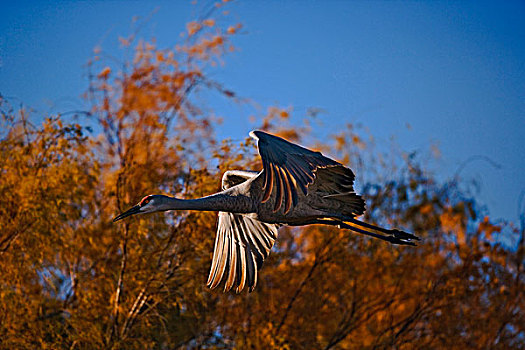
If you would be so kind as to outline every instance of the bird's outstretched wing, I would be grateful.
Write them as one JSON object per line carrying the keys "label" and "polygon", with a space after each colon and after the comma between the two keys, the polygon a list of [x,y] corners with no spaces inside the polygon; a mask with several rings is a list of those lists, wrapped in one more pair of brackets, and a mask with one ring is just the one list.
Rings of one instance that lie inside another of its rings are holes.
{"label": "bird's outstretched wing", "polygon": [[222,180],[222,189],[225,190],[232,187],[240,184],[257,175],[258,173],[257,171],[235,170],[229,170],[224,173]]}
{"label": "bird's outstretched wing", "polygon": [[264,192],[262,202],[264,203],[270,198],[272,191],[276,190],[276,197],[274,211],[279,211],[284,201],[285,209],[285,213],[289,211],[292,205],[297,205],[297,189],[300,188],[305,196],[307,193],[307,187],[315,181],[315,169],[331,166],[342,166],[341,164],[331,159],[324,156],[319,152],[315,152],[289,142],[279,137],[260,131],[253,131],[249,133],[254,139],[258,140],[258,147],[259,153],[262,159],[264,176]]}
{"label": "bird's outstretched wing", "polygon": [[267,257],[277,237],[277,233],[278,225],[264,223],[244,215],[225,212],[219,212],[218,227],[211,268],[207,284],[212,289],[218,286],[225,279],[224,291],[226,292],[234,288],[238,294],[245,286],[249,287],[250,292],[254,290],[257,282],[257,270],[261,268],[264,261]]}

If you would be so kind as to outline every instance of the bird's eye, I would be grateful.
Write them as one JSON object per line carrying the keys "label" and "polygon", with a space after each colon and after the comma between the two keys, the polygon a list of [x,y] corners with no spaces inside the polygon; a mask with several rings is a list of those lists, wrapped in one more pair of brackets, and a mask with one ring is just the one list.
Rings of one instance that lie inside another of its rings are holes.
{"label": "bird's eye", "polygon": [[140,206],[143,206],[149,203],[151,199],[152,198],[147,197],[145,198],[141,201]]}

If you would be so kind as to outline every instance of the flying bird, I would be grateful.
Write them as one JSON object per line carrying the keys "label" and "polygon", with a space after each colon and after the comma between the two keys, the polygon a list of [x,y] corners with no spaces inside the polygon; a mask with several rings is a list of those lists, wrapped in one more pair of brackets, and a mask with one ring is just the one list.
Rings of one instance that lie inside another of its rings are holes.
{"label": "flying bird", "polygon": [[222,178],[222,191],[208,196],[196,199],[181,199],[163,195],[147,195],[135,206],[114,218],[114,222],[135,214],[172,210],[218,211],[218,226],[211,267],[207,284],[212,290],[224,281],[224,292],[229,291],[233,288],[238,293],[246,287],[253,291],[257,282],[257,272],[269,254],[278,234],[278,228],[283,225],[299,226],[313,224],[333,225],[399,245],[415,245],[414,241],[419,240],[418,236],[396,229],[386,229],[355,219],[365,212],[365,203],[362,197],[354,192],[353,184],[355,176],[352,170],[340,163],[321,154],[262,131],[252,131],[249,135],[256,140],[263,167],[261,172],[238,170],[226,171]]}

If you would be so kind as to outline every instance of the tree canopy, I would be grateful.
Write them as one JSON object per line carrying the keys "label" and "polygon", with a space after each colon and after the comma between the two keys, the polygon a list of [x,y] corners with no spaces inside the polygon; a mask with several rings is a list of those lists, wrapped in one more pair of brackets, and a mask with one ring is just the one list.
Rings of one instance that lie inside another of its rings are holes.
{"label": "tree canopy", "polygon": [[8,100],[1,99],[2,125],[0,137],[0,348],[136,349],[209,348],[269,349],[456,348],[523,348],[525,341],[524,255],[525,213],[520,224],[493,219],[473,195],[464,189],[465,182],[458,176],[443,182],[424,166],[420,155],[391,150],[385,155],[378,151],[369,135],[353,124],[344,125],[341,132],[317,144],[309,126],[317,121],[306,116],[302,128],[293,124],[291,108],[269,107],[266,115],[256,120],[253,125],[311,146],[333,156],[356,171],[367,202],[366,221],[402,227],[424,238],[418,247],[393,246],[343,230],[320,225],[280,228],[278,241],[260,273],[255,292],[236,294],[207,289],[205,284],[211,259],[216,228],[215,212],[173,212],[142,216],[114,225],[110,219],[148,193],[164,193],[189,198],[207,195],[220,189],[220,176],[228,169],[261,169],[252,141],[217,140],[214,132],[222,125],[194,95],[209,89],[238,102],[237,93],[227,89],[210,74],[233,49],[231,38],[243,28],[213,11],[190,23],[175,48],[159,48],[154,41],[139,40],[136,34],[121,40],[122,46],[134,52],[131,58],[115,65],[98,47],[89,65],[89,85],[85,96],[92,110],[61,115],[35,116],[24,108],[14,109]]}

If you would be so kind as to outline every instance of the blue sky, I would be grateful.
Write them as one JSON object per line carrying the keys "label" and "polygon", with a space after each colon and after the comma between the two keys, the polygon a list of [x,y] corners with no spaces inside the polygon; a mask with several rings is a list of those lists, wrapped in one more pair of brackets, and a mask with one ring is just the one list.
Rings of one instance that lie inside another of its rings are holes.
{"label": "blue sky", "polygon": [[[224,66],[213,71],[213,77],[242,96],[253,99],[264,109],[270,105],[291,106],[299,117],[309,106],[325,109],[323,134],[337,131],[348,122],[363,124],[381,142],[387,145],[393,135],[404,150],[428,152],[430,144],[438,144],[443,156],[431,166],[441,178],[452,176],[461,164],[472,156],[483,155],[500,164],[501,168],[497,169],[482,161],[471,162],[462,173],[465,177],[478,179],[482,185],[479,197],[494,216],[516,220],[519,194],[525,186],[525,1],[503,1],[253,1],[235,2],[228,6],[232,23],[243,22],[243,33],[234,41],[239,50],[226,57]],[[86,107],[81,95],[87,87],[84,66],[97,44],[111,52],[118,48],[118,37],[130,34],[132,16],[144,16],[159,8],[142,32],[145,37],[155,36],[160,47],[175,44],[187,21],[191,20],[200,8],[185,1],[14,1],[2,4],[0,16],[0,93],[16,103],[22,102],[42,113],[61,112]],[[239,139],[254,127],[246,116],[256,113],[253,108],[219,100],[210,95],[206,103],[225,119],[225,125],[219,129],[219,136]]]}

